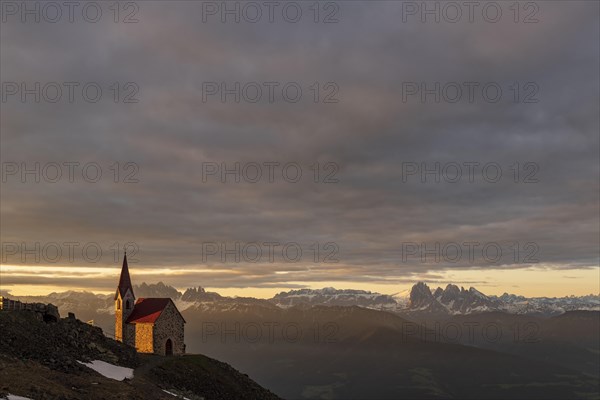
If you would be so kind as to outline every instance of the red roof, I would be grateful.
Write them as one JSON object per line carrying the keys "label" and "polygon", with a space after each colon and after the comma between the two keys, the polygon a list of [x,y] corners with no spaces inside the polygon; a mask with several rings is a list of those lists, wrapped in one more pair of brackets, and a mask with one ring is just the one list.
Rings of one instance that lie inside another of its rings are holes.
{"label": "red roof", "polygon": [[141,298],[136,301],[133,311],[125,323],[154,323],[165,309],[171,300],[170,298]]}

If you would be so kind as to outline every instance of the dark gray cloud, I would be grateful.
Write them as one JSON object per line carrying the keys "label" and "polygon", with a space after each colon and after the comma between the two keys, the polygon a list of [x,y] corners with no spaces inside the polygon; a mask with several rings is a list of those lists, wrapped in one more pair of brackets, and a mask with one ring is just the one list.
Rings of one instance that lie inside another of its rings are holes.
{"label": "dark gray cloud", "polygon": [[[100,102],[22,103],[13,97],[1,104],[2,163],[95,162],[102,166],[103,176],[97,184],[84,181],[79,168],[74,182],[23,182],[11,175],[1,184],[2,242],[29,243],[98,242],[108,255],[97,263],[59,261],[58,265],[115,266],[110,246],[135,241],[140,247],[139,259],[143,267],[185,267],[229,268],[241,273],[204,276],[185,275],[185,279],[229,287],[267,287],[291,281],[315,282],[409,280],[449,268],[517,268],[529,266],[520,252],[517,262],[505,257],[498,264],[479,259],[422,264],[418,259],[402,260],[402,243],[516,242],[537,244],[536,259],[552,268],[597,267],[599,232],[599,84],[598,2],[539,2],[538,24],[515,23],[507,6],[501,22],[422,23],[415,19],[402,23],[401,2],[340,2],[339,24],[316,24],[308,17],[297,23],[220,23],[216,18],[202,24],[201,2],[140,2],[139,24],[115,24],[108,17],[97,23],[21,23],[12,19],[1,25],[1,82],[96,82],[105,90]],[[334,242],[339,246],[338,263],[290,262],[237,263],[202,260],[202,242],[298,242],[305,251],[314,243]],[[222,102],[216,96],[203,103],[202,83],[209,82],[298,82],[304,90],[301,102]],[[492,104],[477,96],[474,102],[420,102],[416,95],[403,103],[401,82],[497,83],[503,88],[502,100]],[[304,177],[296,184],[286,183],[278,172],[274,183],[222,183],[213,175],[203,182],[202,164],[272,162],[301,164]],[[472,183],[465,174],[459,183],[420,181],[419,175],[401,178],[407,162],[426,165],[473,162],[499,164],[504,175],[498,183],[485,182],[479,168]],[[139,104],[112,103],[110,87],[114,82],[135,82],[139,87]],[[313,103],[309,87],[315,82],[336,82],[338,104]],[[124,163],[135,162],[139,183],[114,183],[111,165],[120,162],[120,181],[125,177]],[[312,165],[319,163],[323,180],[326,162],[336,163],[338,183],[314,183]],[[514,103],[510,87],[517,81],[521,99],[535,87],[538,103]],[[535,163],[537,183],[524,183],[527,162]],[[33,279],[3,275],[3,284],[34,284]],[[35,283],[55,284],[48,278],[40,277]],[[514,182],[514,167],[518,163],[519,183]],[[19,264],[16,255],[4,263]]]}

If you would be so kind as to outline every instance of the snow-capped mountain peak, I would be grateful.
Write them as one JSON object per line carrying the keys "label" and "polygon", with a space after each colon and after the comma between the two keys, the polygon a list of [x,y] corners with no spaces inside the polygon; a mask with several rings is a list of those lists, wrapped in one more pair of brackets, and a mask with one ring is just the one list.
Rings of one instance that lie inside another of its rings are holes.
{"label": "snow-capped mountain peak", "polygon": [[389,308],[395,309],[397,305],[396,300],[391,296],[369,291],[350,289],[337,289],[328,287],[321,289],[302,289],[279,293],[273,297],[270,301],[280,307],[289,307],[302,304],[307,305],[351,306],[355,305],[370,308],[382,309]]}

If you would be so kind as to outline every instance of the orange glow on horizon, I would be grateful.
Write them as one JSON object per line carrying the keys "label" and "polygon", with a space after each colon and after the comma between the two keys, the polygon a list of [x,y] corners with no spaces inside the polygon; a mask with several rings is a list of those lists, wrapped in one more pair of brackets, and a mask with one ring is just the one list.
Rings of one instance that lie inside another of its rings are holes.
{"label": "orange glow on horizon", "polygon": [[[586,268],[561,270],[541,267],[509,270],[450,270],[435,272],[440,277],[434,280],[427,277],[412,276],[404,278],[398,277],[379,278],[371,277],[363,281],[342,280],[336,281],[310,281],[294,280],[290,275],[290,280],[271,287],[252,287],[249,281],[247,287],[237,287],[222,285],[210,285],[211,280],[219,277],[240,275],[240,279],[252,278],[244,275],[241,270],[198,268],[172,269],[137,268],[131,273],[134,284],[162,282],[183,291],[188,287],[202,286],[208,291],[217,292],[224,296],[244,296],[260,298],[269,298],[280,292],[301,288],[319,289],[325,287],[334,287],[338,289],[357,289],[393,295],[410,289],[414,283],[422,281],[428,284],[430,288],[443,287],[450,283],[467,288],[474,287],[488,295],[500,295],[506,292],[531,297],[560,297],[572,295],[578,296],[592,294],[600,294],[600,268]],[[112,293],[117,284],[120,268],[1,265],[2,278],[21,278],[21,280],[47,278],[48,282],[35,284],[17,283],[1,284],[0,290],[9,292],[14,296],[40,295],[71,290],[108,294]],[[80,283],[85,280],[85,287]],[[89,281],[99,283],[94,285]],[[200,282],[207,282],[206,286]]]}

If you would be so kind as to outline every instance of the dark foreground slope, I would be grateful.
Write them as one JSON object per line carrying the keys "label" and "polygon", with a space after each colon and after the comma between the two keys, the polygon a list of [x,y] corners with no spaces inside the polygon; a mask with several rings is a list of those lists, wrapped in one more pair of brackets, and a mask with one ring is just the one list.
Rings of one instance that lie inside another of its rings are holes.
{"label": "dark foreground slope", "polygon": [[[62,319],[57,322],[43,322],[35,312],[0,312],[0,399],[9,393],[36,399],[131,399],[136,400],[188,398],[192,400],[203,399],[278,399],[275,395],[226,364],[201,355],[188,355],[181,357],[166,357],[137,355],[134,350],[104,336],[99,328],[93,327],[74,319]],[[77,361],[89,362],[95,360],[101,360],[112,364],[135,369],[134,379],[121,381],[106,378]]]}
{"label": "dark foreground slope", "polygon": [[[207,308],[183,311],[187,322],[188,346],[193,351],[198,351],[232,364],[241,371],[251,371],[254,379],[284,398],[341,399],[541,399],[599,399],[598,375],[585,373],[561,364],[553,355],[574,347],[560,344],[557,338],[566,338],[564,334],[544,343],[544,348],[556,347],[550,357],[536,357],[542,350],[529,343],[521,345],[518,353],[502,352],[500,346],[485,348],[445,342],[439,333],[431,332],[423,339],[417,332],[420,326],[394,314],[356,307],[293,307],[286,310],[253,306],[249,307],[224,308],[214,311]],[[469,322],[478,322],[477,338],[482,337],[481,327],[487,326],[486,315]],[[267,328],[257,332],[254,327],[277,326],[272,336]],[[515,337],[508,328],[498,324],[505,336]],[[545,329],[540,333],[545,338],[557,330]],[[445,329],[448,325],[440,325],[440,330],[449,335],[456,331]],[[588,323],[577,326],[587,329]],[[436,325],[431,320],[428,329]]]}

